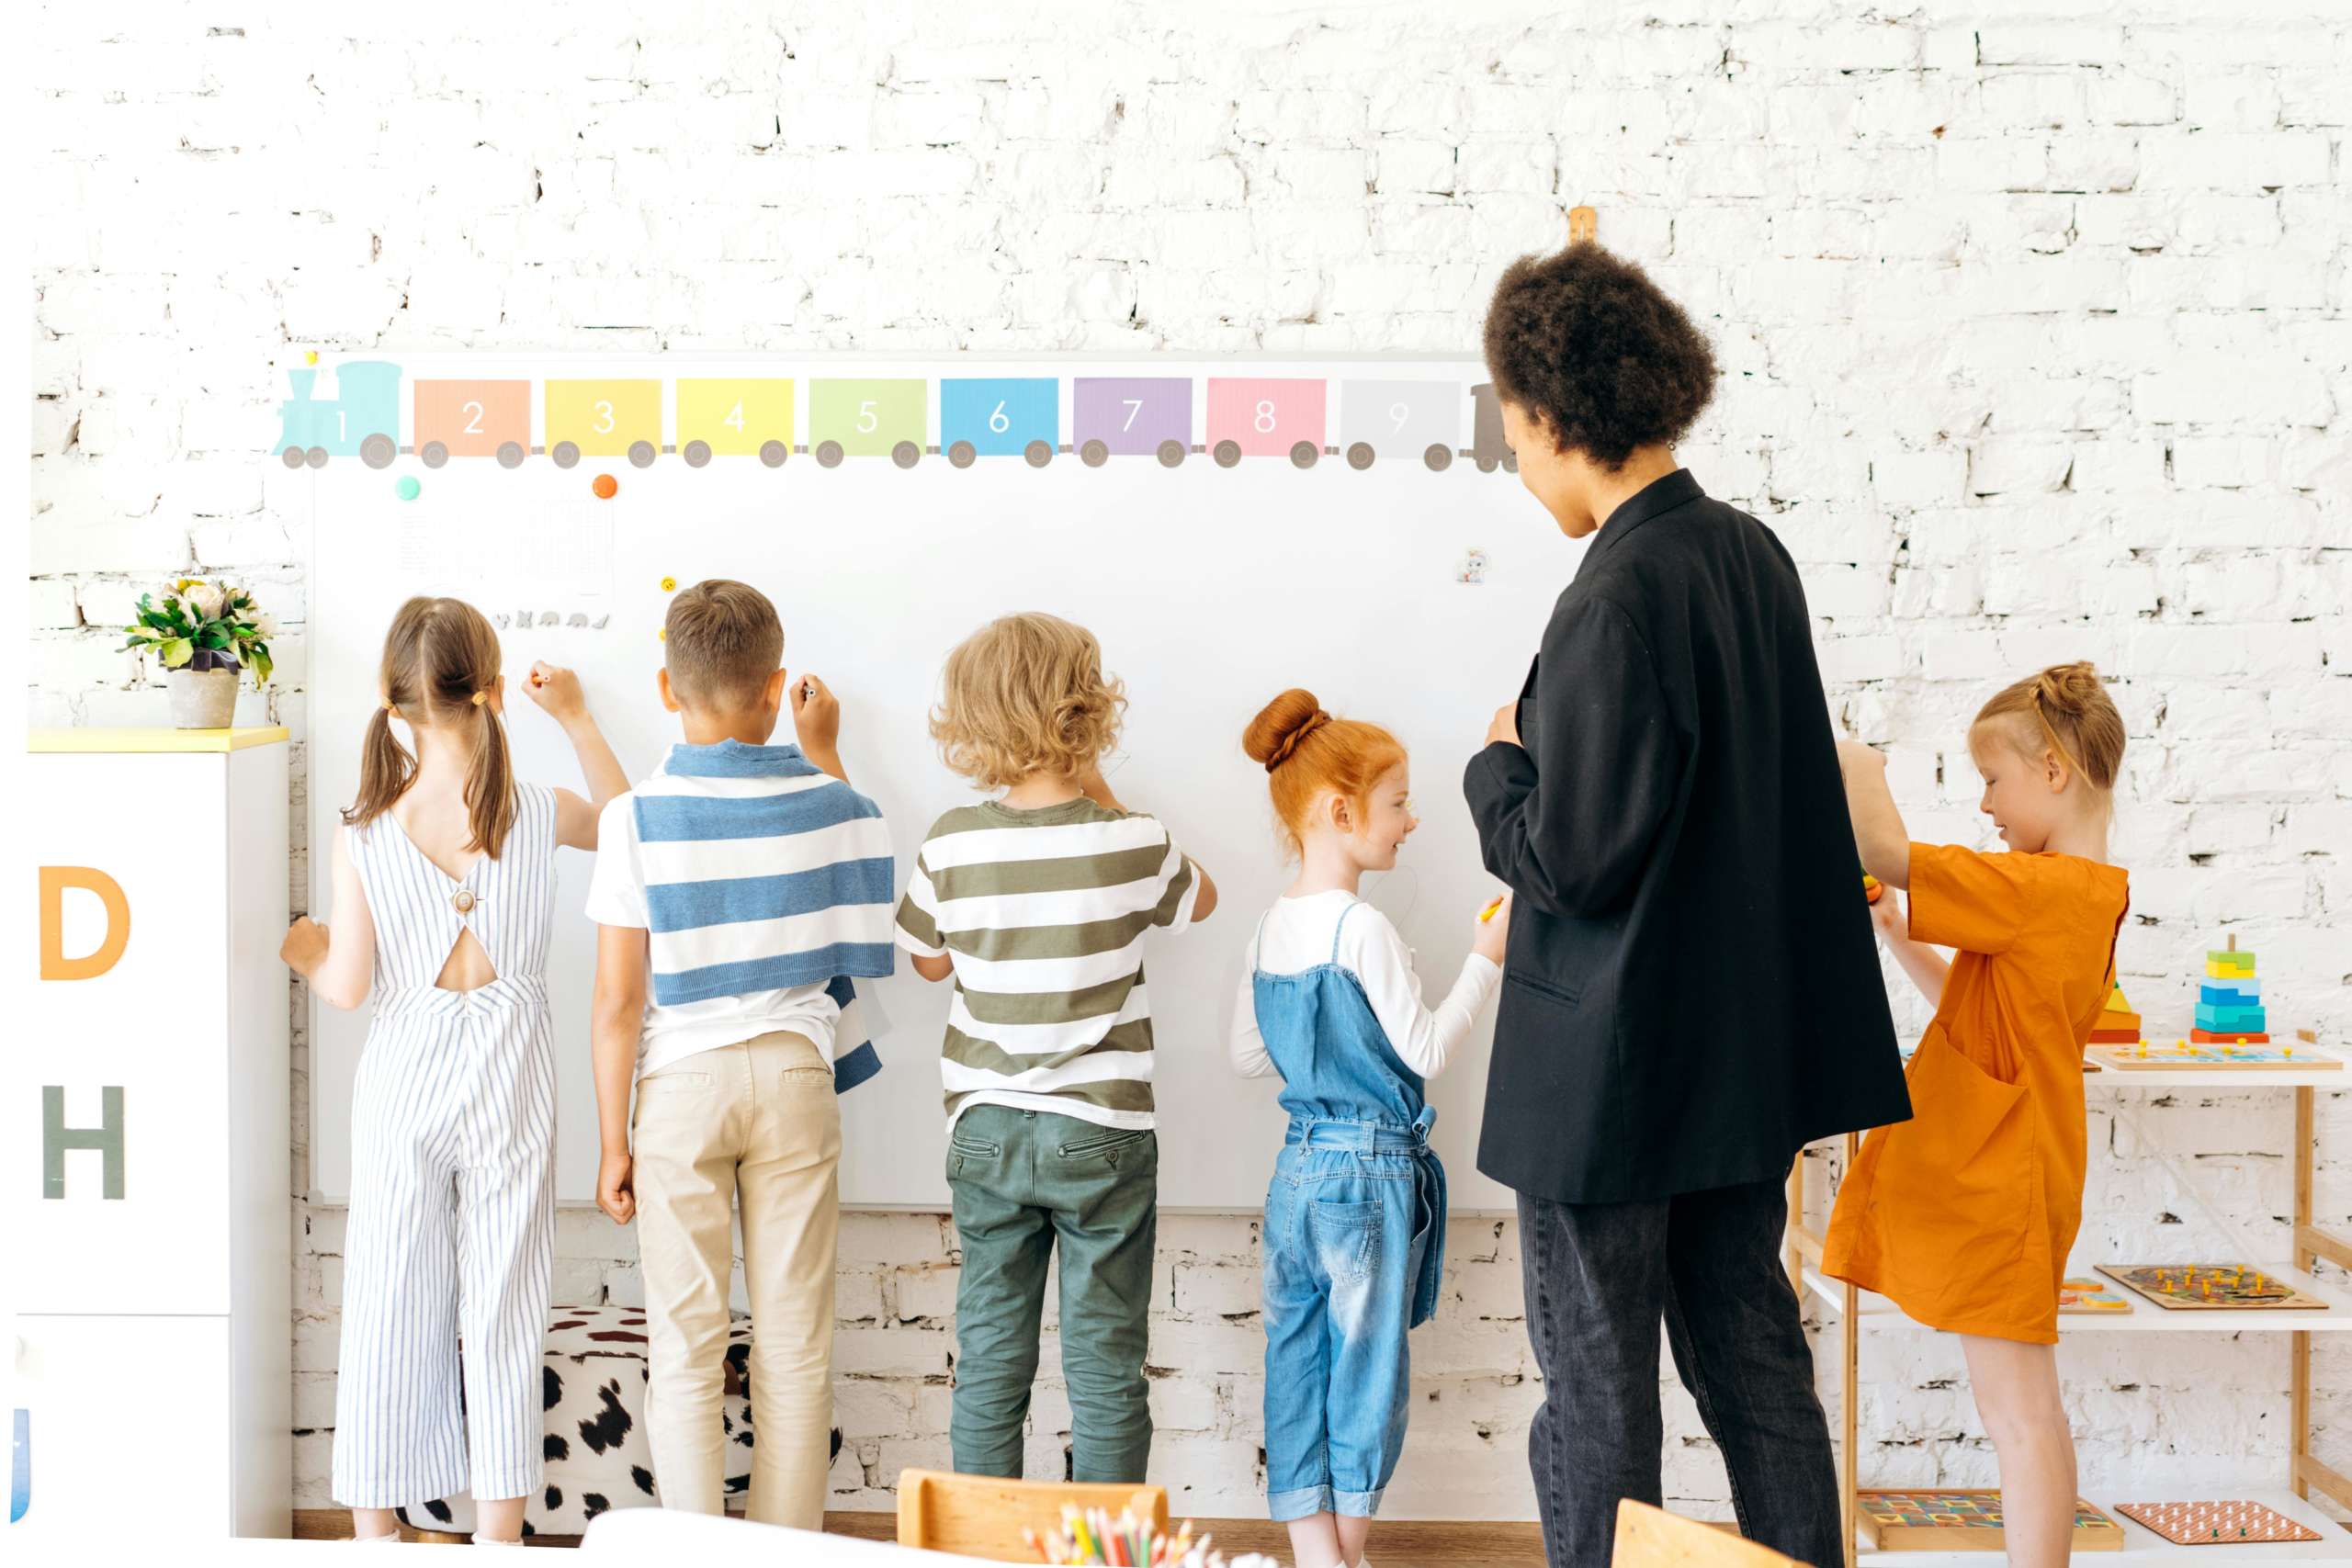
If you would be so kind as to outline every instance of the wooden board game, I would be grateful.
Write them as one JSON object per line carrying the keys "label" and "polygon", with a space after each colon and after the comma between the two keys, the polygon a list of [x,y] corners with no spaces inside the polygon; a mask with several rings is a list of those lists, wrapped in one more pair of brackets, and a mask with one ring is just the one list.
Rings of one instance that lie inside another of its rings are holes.
{"label": "wooden board game", "polygon": [[2144,1504],[2128,1503],[2116,1505],[2117,1511],[2178,1546],[2317,1541],[2321,1533],[2259,1503],[2241,1500]]}
{"label": "wooden board game", "polygon": [[[1945,1489],[1864,1490],[1858,1495],[1858,1521],[1865,1540],[1876,1551],[2006,1551],[1998,1490]],[[2121,1551],[2125,1543],[2122,1526],[2091,1504],[2077,1500],[2072,1551]]]}
{"label": "wooden board game", "polygon": [[2195,1263],[2165,1265],[2098,1265],[2098,1271],[2168,1311],[2205,1311],[2324,1310],[2328,1304],[2256,1268],[2240,1264]]}
{"label": "wooden board game", "polygon": [[2189,1068],[2218,1071],[2248,1070],[2341,1070],[2343,1059],[2311,1045],[2214,1043],[2181,1042],[2170,1046],[2147,1045],[2143,1055],[2139,1045],[2092,1045],[2086,1054],[2117,1071],[2165,1071]]}
{"label": "wooden board game", "polygon": [[2081,1278],[2069,1278],[2062,1282],[2058,1310],[2061,1314],[2126,1314],[2132,1310],[2131,1301],[2105,1281]]}

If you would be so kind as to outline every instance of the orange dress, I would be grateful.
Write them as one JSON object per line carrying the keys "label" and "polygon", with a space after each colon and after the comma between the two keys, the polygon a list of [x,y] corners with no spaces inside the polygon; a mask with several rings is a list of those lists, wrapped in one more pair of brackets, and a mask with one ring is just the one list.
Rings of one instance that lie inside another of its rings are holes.
{"label": "orange dress", "polygon": [[2035,1343],[2055,1343],[2058,1293],[2079,1223],[2087,1152],[2082,1051],[2112,987],[2115,940],[2129,900],[2122,869],[2066,854],[1992,853],[1914,843],[1909,853],[1909,930],[1913,940],[1957,949],[1936,1013],[1907,1070],[1913,1120],[1871,1131],[1841,1187],[1825,1242],[1824,1272],[1888,1296],[1911,1317],[1936,1329]]}

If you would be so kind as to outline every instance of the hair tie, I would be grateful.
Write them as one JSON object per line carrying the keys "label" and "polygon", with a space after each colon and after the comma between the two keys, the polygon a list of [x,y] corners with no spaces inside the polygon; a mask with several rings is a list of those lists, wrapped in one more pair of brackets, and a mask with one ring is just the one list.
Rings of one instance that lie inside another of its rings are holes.
{"label": "hair tie", "polygon": [[479,706],[486,703],[488,694],[486,690],[479,690],[472,694],[470,700],[473,705]]}
{"label": "hair tie", "polygon": [[1269,774],[1288,760],[1307,737],[1332,721],[1332,716],[1318,707],[1314,715],[1301,724],[1287,736],[1270,757],[1265,765]]}
{"label": "hair tie", "polygon": [[388,699],[383,703],[383,710],[389,715],[397,716],[397,708],[393,702]]}

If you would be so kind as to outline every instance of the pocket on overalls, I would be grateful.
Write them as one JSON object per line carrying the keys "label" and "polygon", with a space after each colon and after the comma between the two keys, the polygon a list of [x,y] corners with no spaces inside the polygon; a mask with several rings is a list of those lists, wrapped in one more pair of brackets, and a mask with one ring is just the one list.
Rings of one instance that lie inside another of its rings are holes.
{"label": "pocket on overalls", "polygon": [[1384,1205],[1378,1201],[1340,1201],[1312,1200],[1306,1209],[1308,1237],[1319,1269],[1336,1284],[1358,1284],[1369,1279],[1376,1267],[1382,1238]]}

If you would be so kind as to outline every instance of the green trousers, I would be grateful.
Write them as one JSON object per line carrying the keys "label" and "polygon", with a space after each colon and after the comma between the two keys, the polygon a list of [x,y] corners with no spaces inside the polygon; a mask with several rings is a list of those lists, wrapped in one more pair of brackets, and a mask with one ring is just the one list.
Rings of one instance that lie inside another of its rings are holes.
{"label": "green trousers", "polygon": [[1156,1232],[1157,1143],[1154,1132],[1118,1130],[1054,1113],[981,1104],[966,1111],[952,1132],[945,1167],[963,1254],[957,1300],[957,1356],[950,1436],[957,1472],[1015,1478],[1022,1474],[1024,1425],[1038,1362],[1041,1318],[1048,1261],[1059,1244],[1060,1355],[1072,1414],[1072,1480],[1083,1482],[1142,1483],[1152,1439],[1144,1368]]}

